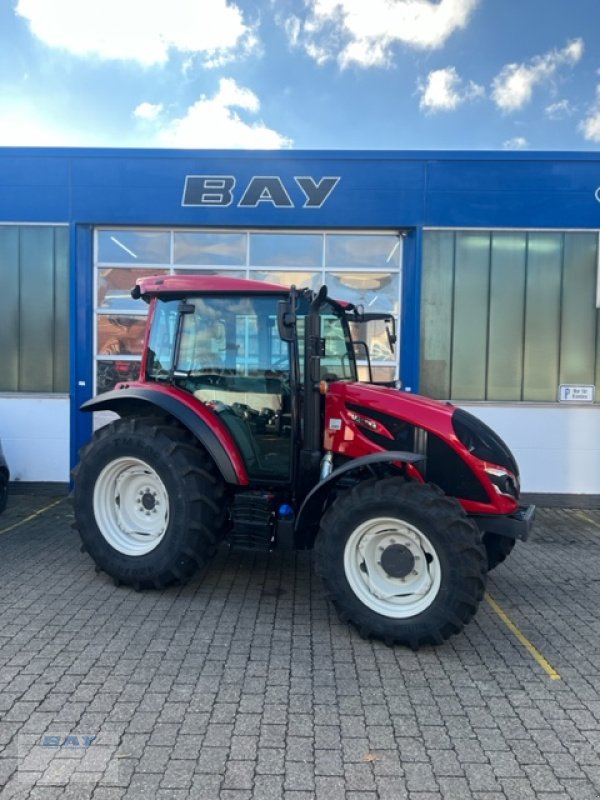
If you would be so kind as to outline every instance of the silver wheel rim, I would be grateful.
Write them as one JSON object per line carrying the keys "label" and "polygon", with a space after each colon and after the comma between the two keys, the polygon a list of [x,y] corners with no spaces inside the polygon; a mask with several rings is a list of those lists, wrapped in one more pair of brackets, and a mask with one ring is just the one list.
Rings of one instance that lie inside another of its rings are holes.
{"label": "silver wheel rim", "polygon": [[142,556],[154,550],[163,539],[169,523],[169,503],[167,491],[159,475],[144,461],[131,457],[123,457],[110,462],[101,472],[95,484],[93,499],[93,508],[96,522],[103,537],[115,550],[130,556]]}
{"label": "silver wheel rim", "polygon": [[416,527],[400,519],[388,517],[377,517],[360,524],[349,537],[344,550],[344,568],[346,577],[352,591],[363,604],[374,611],[389,618],[402,619],[413,617],[427,609],[437,597],[441,582],[441,565],[435,549],[428,538]]}

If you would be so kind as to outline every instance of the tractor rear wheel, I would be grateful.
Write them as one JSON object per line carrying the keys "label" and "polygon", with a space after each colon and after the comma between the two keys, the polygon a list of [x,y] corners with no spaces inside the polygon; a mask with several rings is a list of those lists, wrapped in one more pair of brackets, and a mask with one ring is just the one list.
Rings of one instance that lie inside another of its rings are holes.
{"label": "tractor rear wheel", "polygon": [[224,488],[209,457],[198,448],[185,430],[164,420],[140,417],[120,419],[98,430],[91,441],[80,453],[80,462],[74,473],[74,506],[76,522],[84,547],[100,569],[108,573],[116,582],[143,588],[162,588],[174,582],[185,582],[213,554],[225,528]]}
{"label": "tractor rear wheel", "polygon": [[339,496],[323,517],[315,547],[316,567],[342,620],[354,623],[362,636],[382,639],[388,644],[406,644],[415,649],[424,644],[439,644],[462,629],[474,615],[484,592],[487,561],[479,530],[467,517],[457,500],[444,496],[437,487],[404,481],[398,477],[366,481]]}

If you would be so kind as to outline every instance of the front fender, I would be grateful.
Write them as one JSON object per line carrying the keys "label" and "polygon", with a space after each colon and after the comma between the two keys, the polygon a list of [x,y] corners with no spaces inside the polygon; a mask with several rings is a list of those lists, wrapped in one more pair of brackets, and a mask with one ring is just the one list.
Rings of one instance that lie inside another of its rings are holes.
{"label": "front fender", "polygon": [[230,434],[216,416],[193,397],[179,396],[172,391],[144,387],[126,386],[102,394],[85,402],[79,410],[87,412],[91,411],[110,410],[123,417],[135,414],[151,412],[152,408],[157,408],[175,418],[198,439],[211,457],[225,482],[234,485],[247,485],[249,481],[241,456],[230,440]]}
{"label": "front fender", "polygon": [[413,464],[425,460],[425,456],[417,453],[402,451],[385,451],[371,454],[351,460],[335,470],[325,479],[316,484],[306,497],[303,502],[296,517],[294,528],[294,549],[306,549],[312,547],[318,528],[327,497],[341,478],[354,471],[376,464],[394,463]]}

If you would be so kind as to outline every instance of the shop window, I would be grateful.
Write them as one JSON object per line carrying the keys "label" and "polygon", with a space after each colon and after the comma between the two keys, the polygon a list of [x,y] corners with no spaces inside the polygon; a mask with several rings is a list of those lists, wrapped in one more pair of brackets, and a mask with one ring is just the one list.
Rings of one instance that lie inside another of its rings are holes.
{"label": "shop window", "polygon": [[0,373],[0,392],[69,393],[69,305],[68,228],[60,226],[5,225],[0,227],[0,278],[4,287],[0,298],[0,351],[2,355],[2,369]]}
{"label": "shop window", "polygon": [[[401,236],[393,233],[262,232],[250,231],[120,229],[97,229],[95,243],[96,285],[95,322],[96,391],[106,391],[119,381],[132,380],[139,371],[147,305],[131,299],[130,292],[138,278],[154,274],[196,274],[241,277],[300,288],[310,287],[315,291],[326,282],[333,297],[363,305],[366,311],[390,311],[398,317],[400,309]],[[372,367],[377,380],[391,380],[396,376],[398,357],[382,351],[379,341],[372,341]],[[364,378],[366,362],[359,362],[359,369]]]}
{"label": "shop window", "polygon": [[595,307],[596,272],[598,257],[598,239],[595,233],[426,231],[424,240],[422,300],[421,373],[421,392],[443,399],[469,400],[553,402],[557,400],[559,384],[595,384],[598,370],[598,312]]}

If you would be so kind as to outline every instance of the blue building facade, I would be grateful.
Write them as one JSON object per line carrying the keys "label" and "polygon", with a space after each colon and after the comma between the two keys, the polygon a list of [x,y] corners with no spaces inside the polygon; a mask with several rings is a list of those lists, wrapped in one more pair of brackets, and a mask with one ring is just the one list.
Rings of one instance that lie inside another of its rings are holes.
{"label": "blue building facade", "polygon": [[600,153],[201,151],[0,148],[0,347],[6,358],[6,373],[0,377],[0,432],[16,479],[65,481],[80,447],[91,435],[92,418],[77,411],[82,402],[119,379],[134,374],[139,361],[145,309],[131,302],[127,292],[137,276],[159,272],[213,272],[315,286],[326,281],[333,295],[397,314],[400,333],[399,364],[380,363],[381,371],[398,375],[405,391],[418,391],[467,406],[501,431],[521,461],[526,491],[600,495],[600,420],[595,390],[599,377],[598,273],[600,216]]}

